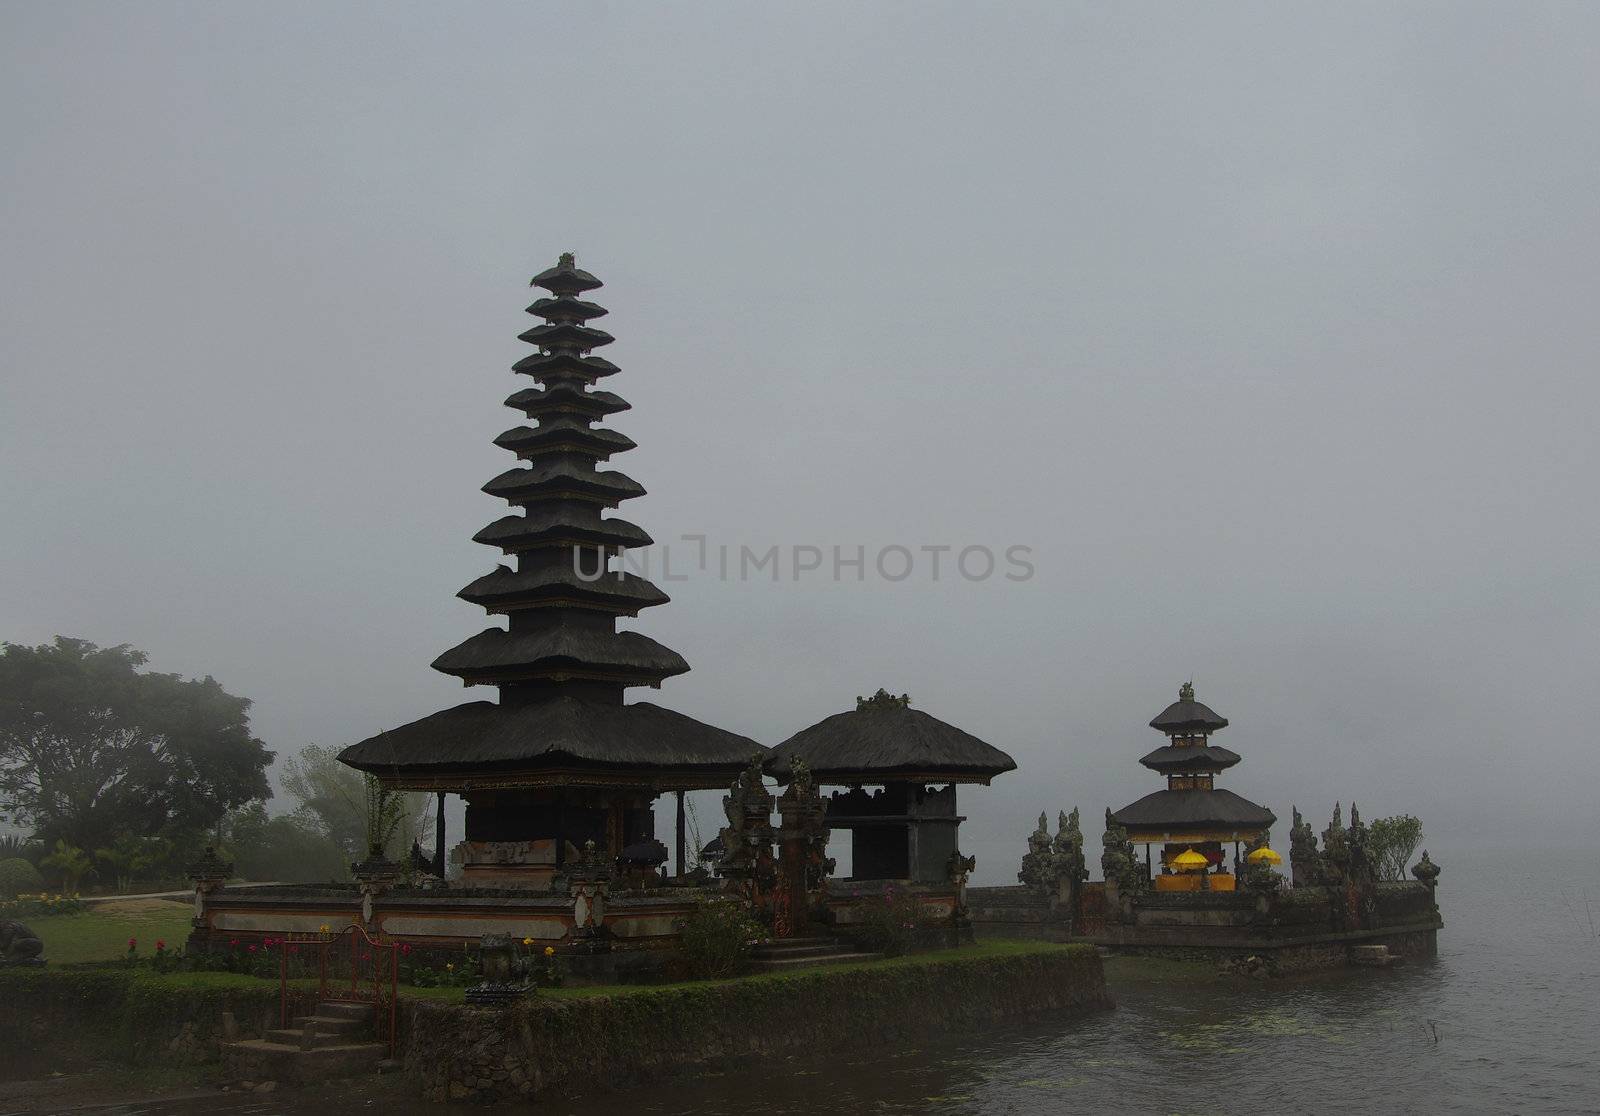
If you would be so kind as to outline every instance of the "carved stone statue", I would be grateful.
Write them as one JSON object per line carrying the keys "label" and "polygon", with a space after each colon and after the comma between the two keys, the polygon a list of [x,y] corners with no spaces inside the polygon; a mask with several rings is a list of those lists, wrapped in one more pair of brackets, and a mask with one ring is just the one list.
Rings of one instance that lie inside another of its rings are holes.
{"label": "carved stone statue", "polygon": [[1053,896],[1056,890],[1055,857],[1046,814],[1041,812],[1036,830],[1027,838],[1028,850],[1024,857],[1018,873],[1018,880],[1034,892],[1042,896]]}
{"label": "carved stone statue", "polygon": [[949,857],[946,864],[947,878],[956,890],[956,905],[953,916],[958,923],[967,916],[966,899],[966,891],[967,881],[976,864],[975,856],[963,856],[957,849]]}
{"label": "carved stone statue", "polygon": [[1075,889],[1089,878],[1089,874],[1083,848],[1084,840],[1081,828],[1079,811],[1075,806],[1070,813],[1058,813],[1058,831],[1054,841],[1054,851],[1057,857],[1059,874]]}
{"label": "carved stone statue", "polygon": [[574,900],[574,938],[584,942],[591,948],[601,947],[607,938],[603,922],[609,888],[615,874],[613,863],[589,839],[578,857],[568,867],[568,885]]}
{"label": "carved stone statue", "polygon": [[1348,844],[1348,834],[1342,822],[1342,807],[1337,802],[1329,825],[1322,834],[1323,850],[1321,859],[1322,873],[1318,882],[1325,886],[1344,886],[1350,862],[1350,852]]}
{"label": "carved stone statue", "polygon": [[1115,821],[1111,810],[1107,808],[1105,815],[1105,832],[1103,836],[1102,869],[1106,884],[1116,886],[1121,895],[1132,896],[1144,891],[1148,882],[1146,870],[1138,861],[1126,829]]}
{"label": "carved stone statue", "polygon": [[194,883],[193,925],[202,928],[205,924],[204,910],[206,902],[210,895],[222,888],[225,882],[232,874],[234,866],[231,862],[223,862],[212,846],[207,846],[202,856],[188,867],[187,875]]}
{"label": "carved stone statue", "polygon": [[1431,889],[1436,887],[1441,870],[1438,865],[1431,861],[1428,851],[1425,849],[1418,863],[1411,868],[1412,875]]}
{"label": "carved stone statue", "polygon": [[1290,833],[1290,859],[1292,884],[1296,887],[1309,887],[1318,885],[1323,877],[1322,855],[1318,847],[1315,833],[1296,808],[1292,808],[1293,824]]}
{"label": "carved stone statue", "polygon": [[795,933],[803,921],[811,916],[815,894],[835,867],[835,861],[825,855],[830,831],[825,819],[826,807],[805,763],[796,758],[791,760],[789,785],[776,803],[781,825],[776,834],[779,844],[778,878],[783,895],[779,897],[779,905],[786,908],[787,920],[775,920],[775,935],[781,937]]}
{"label": "carved stone statue", "polygon": [[721,869],[723,876],[745,891],[751,899],[770,891],[776,880],[776,867],[772,847],[775,834],[771,821],[774,799],[764,783],[761,754],[756,754],[722,801],[728,825],[719,832],[725,851]]}
{"label": "carved stone statue", "polygon": [[38,965],[44,963],[40,959],[43,949],[43,942],[32,929],[17,921],[0,921],[0,963],[8,965]]}

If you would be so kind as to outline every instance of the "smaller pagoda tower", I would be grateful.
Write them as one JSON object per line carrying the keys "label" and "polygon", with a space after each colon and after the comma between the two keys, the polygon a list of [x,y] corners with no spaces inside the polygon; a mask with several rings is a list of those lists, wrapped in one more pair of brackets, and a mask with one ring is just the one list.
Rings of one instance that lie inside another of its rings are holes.
{"label": "smaller pagoda tower", "polygon": [[1265,839],[1276,816],[1269,810],[1215,784],[1216,775],[1240,762],[1241,757],[1231,750],[1210,744],[1210,736],[1230,722],[1196,699],[1192,682],[1181,686],[1178,699],[1150,721],[1150,726],[1168,737],[1168,743],[1141,757],[1141,764],[1167,777],[1167,789],[1150,794],[1111,814],[1114,821],[1126,829],[1131,843],[1145,845],[1147,866],[1151,863],[1150,846],[1161,845],[1162,875],[1156,879],[1158,890],[1184,890],[1199,877],[1190,871],[1171,877],[1168,871],[1179,856],[1190,850],[1204,857],[1214,875],[1207,886],[1221,890],[1233,887],[1235,877],[1226,872],[1223,844],[1234,843],[1236,860],[1240,845]]}

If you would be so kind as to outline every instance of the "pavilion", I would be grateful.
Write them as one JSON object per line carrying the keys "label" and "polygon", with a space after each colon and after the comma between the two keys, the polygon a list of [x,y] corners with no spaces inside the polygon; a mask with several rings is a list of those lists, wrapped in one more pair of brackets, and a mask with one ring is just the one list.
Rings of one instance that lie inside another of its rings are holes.
{"label": "pavilion", "polygon": [[[1239,845],[1265,840],[1276,816],[1268,809],[1214,784],[1216,775],[1240,762],[1241,757],[1231,750],[1210,744],[1211,734],[1227,726],[1229,721],[1195,698],[1192,683],[1184,683],[1177,700],[1152,719],[1150,726],[1168,737],[1169,743],[1144,755],[1139,763],[1167,777],[1167,789],[1149,794],[1111,814],[1112,819],[1126,830],[1131,843],[1145,845],[1147,870],[1151,864],[1151,846],[1160,845],[1163,874],[1154,878],[1157,890],[1185,890],[1202,886],[1214,890],[1232,890],[1237,877],[1227,872],[1223,844],[1235,843],[1235,862],[1239,857]],[[1168,875],[1176,860],[1189,850],[1205,858],[1211,874],[1192,872],[1188,861],[1177,864],[1178,874]]]}
{"label": "pavilion", "polygon": [[858,698],[856,709],[835,714],[793,735],[773,750],[766,764],[767,775],[785,782],[793,760],[803,761],[817,784],[847,787],[828,797],[825,819],[830,828],[850,830],[852,840],[852,881],[892,880],[941,885],[948,882],[951,856],[958,851],[957,783],[988,785],[993,777],[1016,768],[1014,760],[1003,751],[970,734],[909,705],[909,699],[880,690],[872,698]]}
{"label": "pavilion", "polygon": [[512,367],[535,382],[504,401],[534,424],[512,427],[493,440],[524,463],[493,478],[482,490],[506,501],[512,510],[473,537],[510,561],[470,583],[457,595],[507,622],[480,632],[435,659],[433,667],[471,686],[493,686],[500,700],[460,704],[352,745],[339,758],[394,789],[439,793],[436,871],[443,875],[443,794],[458,793],[466,802],[465,840],[458,848],[466,885],[543,890],[556,886],[568,860],[591,841],[606,861],[655,841],[654,800],[664,792],[678,793],[678,870],[685,864],[683,791],[727,787],[763,748],[754,741],[651,703],[624,701],[627,689],[653,687],[690,669],[680,654],[638,632],[617,630],[617,623],[669,598],[642,576],[607,568],[612,560],[653,540],[642,528],[603,513],[646,492],[633,478],[598,465],[636,445],[628,436],[595,424],[630,404],[593,386],[620,369],[592,351],[614,340],[589,323],[608,311],[581,296],[603,284],[567,254],[531,282],[547,292],[527,309],[544,322],[519,335],[538,349]]}

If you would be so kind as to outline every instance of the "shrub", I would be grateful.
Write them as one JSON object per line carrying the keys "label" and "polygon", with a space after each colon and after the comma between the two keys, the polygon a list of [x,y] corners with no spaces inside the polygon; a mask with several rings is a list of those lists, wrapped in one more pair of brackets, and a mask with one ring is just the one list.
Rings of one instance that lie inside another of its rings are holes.
{"label": "shrub", "polygon": [[1374,820],[1368,828],[1367,851],[1378,880],[1404,881],[1409,863],[1422,839],[1422,829],[1420,821],[1412,815],[1400,815]]}
{"label": "shrub", "polygon": [[755,941],[762,933],[761,927],[751,918],[743,904],[733,899],[717,898],[700,902],[693,913],[680,923],[681,942],[690,971],[695,976],[705,980],[734,975],[742,965]]}
{"label": "shrub", "polygon": [[24,893],[35,893],[43,890],[43,880],[37,868],[27,860],[19,857],[4,860],[0,860],[0,898],[10,899]]}
{"label": "shrub", "polygon": [[916,894],[890,884],[879,898],[863,902],[859,909],[862,917],[856,937],[861,946],[888,956],[900,956],[909,952],[915,943],[917,931],[924,921]]}

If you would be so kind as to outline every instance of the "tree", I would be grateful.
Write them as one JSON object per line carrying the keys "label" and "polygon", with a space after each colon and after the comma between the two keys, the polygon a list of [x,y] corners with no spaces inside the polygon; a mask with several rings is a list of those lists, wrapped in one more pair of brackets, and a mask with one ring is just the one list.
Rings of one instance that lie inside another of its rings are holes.
{"label": "tree", "polygon": [[104,649],[86,641],[57,637],[54,643],[32,647],[7,643],[0,650],[0,801],[47,841],[61,840],[79,849],[110,848],[121,834],[157,835],[212,828],[228,808],[271,794],[264,772],[273,755],[248,731],[249,700],[228,693],[211,677],[184,680],[180,675],[140,671],[148,657],[125,644]]}
{"label": "tree", "polygon": [[262,802],[254,802],[231,812],[222,825],[224,859],[232,861],[241,875],[249,880],[294,883],[326,883],[348,880],[349,862],[343,850],[324,832],[314,819],[298,813],[270,817]]}
{"label": "tree", "polygon": [[419,793],[385,793],[380,801],[370,791],[369,777],[338,761],[339,748],[312,744],[286,763],[282,780],[285,790],[300,803],[296,813],[313,822],[342,849],[349,860],[365,859],[374,833],[378,834],[385,854],[401,860],[411,840],[417,835],[419,822],[426,810],[426,795]]}
{"label": "tree", "polygon": [[71,845],[64,839],[58,839],[52,852],[41,860],[42,866],[55,869],[62,875],[62,892],[76,893],[83,877],[92,869],[92,862],[82,850]]}
{"label": "tree", "polygon": [[1422,839],[1422,828],[1420,820],[1409,814],[1373,820],[1368,827],[1367,848],[1368,857],[1379,880],[1404,882],[1410,861]]}
{"label": "tree", "polygon": [[96,850],[95,859],[112,870],[117,890],[126,893],[134,877],[167,858],[170,843],[158,837],[147,837],[125,832],[118,836],[111,846]]}

